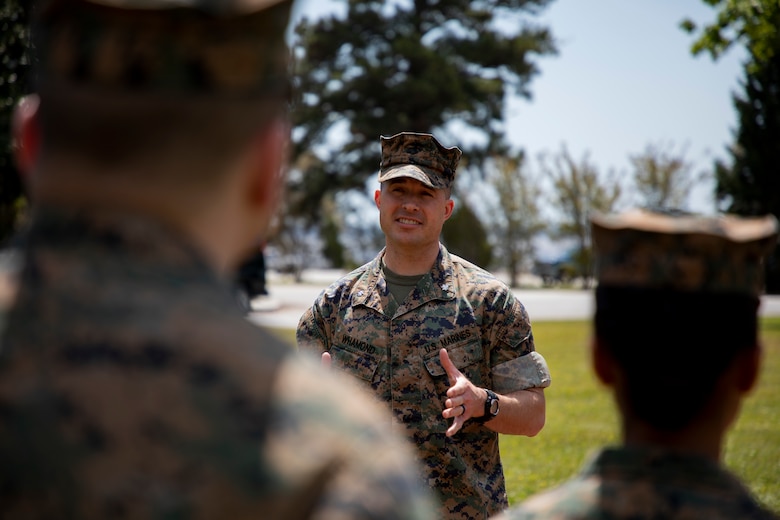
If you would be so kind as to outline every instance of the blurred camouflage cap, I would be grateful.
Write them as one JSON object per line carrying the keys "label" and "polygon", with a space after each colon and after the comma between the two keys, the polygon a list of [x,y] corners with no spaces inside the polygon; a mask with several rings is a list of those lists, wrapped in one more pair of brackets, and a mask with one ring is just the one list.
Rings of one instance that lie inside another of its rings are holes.
{"label": "blurred camouflage cap", "polygon": [[389,137],[381,136],[381,146],[382,152],[379,176],[379,183],[401,177],[411,177],[430,187],[438,189],[450,188],[453,183],[458,163],[462,153],[460,149],[456,147],[446,148],[439,143],[433,135],[424,133],[402,132]]}
{"label": "blurred camouflage cap", "polygon": [[35,51],[38,57],[35,74],[36,86],[54,86],[64,83],[95,86],[109,91],[180,92],[205,93],[247,98],[274,95],[288,96],[289,90],[289,50],[286,45],[285,36],[293,0],[39,0],[34,6],[31,26]]}
{"label": "blurred camouflage cap", "polygon": [[763,290],[764,272],[764,258],[776,244],[778,233],[778,220],[773,216],[745,218],[734,215],[708,216],[668,213],[644,210],[633,210],[620,214],[592,214],[591,227],[596,263],[596,274],[599,286],[653,288],[692,292],[761,294]]}

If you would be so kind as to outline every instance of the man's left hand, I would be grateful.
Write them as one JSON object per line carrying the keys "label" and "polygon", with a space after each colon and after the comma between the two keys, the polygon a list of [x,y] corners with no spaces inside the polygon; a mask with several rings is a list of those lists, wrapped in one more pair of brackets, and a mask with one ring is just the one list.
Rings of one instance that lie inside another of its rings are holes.
{"label": "man's left hand", "polygon": [[452,423],[446,432],[447,437],[451,437],[460,430],[468,419],[472,417],[479,417],[484,415],[484,404],[487,398],[485,390],[474,385],[455,366],[450,359],[446,349],[440,349],[440,361],[448,376],[451,385],[447,392],[448,399],[444,403],[445,407],[442,413],[442,417],[454,419]]}

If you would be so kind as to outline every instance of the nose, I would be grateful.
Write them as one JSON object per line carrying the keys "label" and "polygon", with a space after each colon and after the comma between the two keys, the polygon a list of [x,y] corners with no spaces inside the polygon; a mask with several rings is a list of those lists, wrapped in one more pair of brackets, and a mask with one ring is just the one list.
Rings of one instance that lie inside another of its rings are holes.
{"label": "nose", "polygon": [[419,207],[417,200],[414,196],[408,195],[403,198],[401,205],[402,208],[407,211],[416,211]]}

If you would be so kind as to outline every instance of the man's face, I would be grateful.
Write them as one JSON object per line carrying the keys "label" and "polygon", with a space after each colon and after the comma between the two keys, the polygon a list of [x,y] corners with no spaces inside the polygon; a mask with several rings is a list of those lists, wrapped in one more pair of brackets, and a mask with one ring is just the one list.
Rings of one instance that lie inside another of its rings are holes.
{"label": "man's face", "polygon": [[431,188],[417,180],[405,177],[385,181],[375,193],[375,201],[380,213],[380,225],[386,237],[388,247],[417,248],[438,243],[443,224],[450,216],[455,202],[448,198],[444,190]]}

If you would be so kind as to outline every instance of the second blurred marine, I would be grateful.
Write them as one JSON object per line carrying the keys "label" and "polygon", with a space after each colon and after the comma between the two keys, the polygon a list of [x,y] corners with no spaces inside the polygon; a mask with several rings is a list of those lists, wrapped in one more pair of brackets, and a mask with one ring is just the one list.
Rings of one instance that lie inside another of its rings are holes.
{"label": "second blurred marine", "polygon": [[593,215],[592,228],[598,283],[591,358],[596,376],[610,389],[619,413],[622,439],[618,445],[600,448],[577,475],[556,488],[541,493],[512,508],[500,520],[541,519],[570,520],[590,518],[639,519],[777,520],[777,516],[757,502],[746,487],[722,464],[727,432],[736,420],[742,402],[758,381],[761,353],[757,313],[763,288],[763,260],[776,242],[779,225],[774,217],[744,218],[733,216],[708,217],[638,210],[616,215]]}

